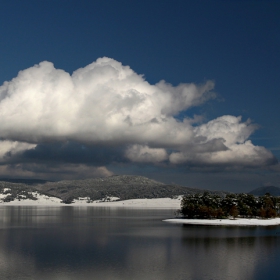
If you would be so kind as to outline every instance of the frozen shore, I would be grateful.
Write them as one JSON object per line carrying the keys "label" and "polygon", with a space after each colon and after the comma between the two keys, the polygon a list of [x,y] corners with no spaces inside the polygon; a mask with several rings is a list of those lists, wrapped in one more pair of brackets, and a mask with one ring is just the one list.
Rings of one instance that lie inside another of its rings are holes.
{"label": "frozen shore", "polygon": [[177,224],[201,225],[211,225],[215,226],[219,225],[234,226],[265,226],[280,225],[280,218],[268,219],[258,219],[254,218],[250,219],[240,218],[236,218],[238,219],[204,219],[206,220],[200,219],[170,219],[164,220],[162,221]]}
{"label": "frozen shore", "polygon": [[118,200],[118,198],[112,197],[107,201],[101,200],[91,201],[89,202],[88,198],[81,198],[74,200],[74,202],[70,204],[61,203],[61,199],[54,197],[49,197],[44,195],[33,193],[37,200],[25,199],[20,200],[16,199],[14,201],[6,202],[1,201],[0,206],[61,206],[73,206],[96,207],[115,207],[138,208],[149,208],[178,209],[180,208],[181,196],[175,199],[167,198],[142,199]]}

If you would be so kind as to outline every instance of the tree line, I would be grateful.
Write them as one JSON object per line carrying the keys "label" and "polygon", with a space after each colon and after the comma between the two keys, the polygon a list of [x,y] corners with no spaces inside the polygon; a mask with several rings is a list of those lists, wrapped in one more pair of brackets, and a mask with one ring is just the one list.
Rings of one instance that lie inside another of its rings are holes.
{"label": "tree line", "polygon": [[184,196],[181,202],[181,214],[186,218],[190,219],[194,218],[203,219],[219,218],[219,219],[232,217],[234,218],[238,217],[249,218],[257,217],[264,218],[273,218],[279,216],[280,204],[280,197],[276,197],[272,196],[268,193],[263,196],[257,197],[253,195],[244,193],[236,194],[228,194],[223,197],[216,194],[212,195],[205,191],[203,194],[192,194]]}

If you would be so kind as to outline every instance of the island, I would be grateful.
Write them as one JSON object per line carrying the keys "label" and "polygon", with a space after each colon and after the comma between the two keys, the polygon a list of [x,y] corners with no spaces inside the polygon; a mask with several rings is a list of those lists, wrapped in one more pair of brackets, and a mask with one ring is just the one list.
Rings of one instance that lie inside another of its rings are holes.
{"label": "island", "polygon": [[200,225],[228,225],[251,226],[263,226],[280,225],[280,197],[272,196],[268,193],[258,197],[251,194],[242,193],[238,194],[228,194],[224,196],[214,195],[205,192],[202,194],[190,194],[184,196],[181,202],[181,209],[176,213],[182,217],[179,218],[163,220],[166,222],[179,224]]}

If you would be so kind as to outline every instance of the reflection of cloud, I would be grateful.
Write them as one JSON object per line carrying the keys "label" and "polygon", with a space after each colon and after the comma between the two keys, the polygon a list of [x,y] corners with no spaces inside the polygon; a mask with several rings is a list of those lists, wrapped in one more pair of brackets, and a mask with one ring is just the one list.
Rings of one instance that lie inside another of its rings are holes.
{"label": "reflection of cloud", "polygon": [[[35,274],[36,269],[35,266],[35,262],[34,258],[31,257],[26,255],[22,255],[13,251],[7,252],[6,252],[2,250],[0,252],[0,273],[1,279],[20,279],[19,276],[23,279],[25,278],[28,279],[32,279]],[[0,240],[0,245],[2,248],[2,243]]]}
{"label": "reflection of cloud", "polygon": [[19,72],[18,76],[0,86],[0,133],[2,141],[0,151],[0,163],[14,165],[27,172],[33,172],[25,162],[45,164],[56,163],[60,165],[64,163],[102,166],[117,162],[125,163],[130,162],[156,164],[160,162],[196,166],[214,166],[219,165],[247,167],[256,167],[274,164],[276,161],[273,155],[263,147],[254,146],[248,138],[258,127],[249,121],[242,122],[241,117],[225,115],[201,124],[201,117],[179,119],[176,117],[190,108],[202,104],[216,95],[212,92],[214,85],[211,80],[202,85],[184,84],[173,86],[162,80],[153,86],[128,67],[113,59],[105,57],[75,71],[72,75],[62,70],[56,69],[52,63],[46,61]]}
{"label": "reflection of cloud", "polygon": [[[164,279],[164,271],[168,265],[168,255],[167,248],[163,246],[160,241],[157,245],[155,241],[152,246],[152,252],[150,244],[143,244],[143,243],[139,246],[135,246],[128,248],[130,249],[127,253],[126,260],[127,264],[126,264],[129,269],[130,270],[139,272],[139,274],[144,272],[144,274],[154,270],[155,270],[153,277],[156,279]],[[140,279],[145,275],[139,275],[138,278]],[[160,273],[157,276],[156,273]],[[149,256],[148,258],[144,256]]]}
{"label": "reflection of cloud", "polygon": [[3,228],[6,229],[25,226],[26,227],[34,225],[39,226],[46,223],[54,223],[58,222],[59,218],[57,214],[57,209],[50,207],[42,207],[44,208],[36,207],[20,207],[20,212],[18,206],[8,207],[10,206],[1,208],[1,213],[0,220]]}
{"label": "reflection of cloud", "polygon": [[[253,234],[253,237],[230,237],[238,231],[237,235],[242,234],[238,229],[232,229],[224,230],[220,228],[214,229],[205,228],[205,232],[199,231],[201,230],[193,227],[193,237],[183,237],[184,250],[189,253],[184,257],[189,261],[185,261],[186,269],[184,273],[185,279],[255,279],[256,270],[260,264],[264,265],[262,255],[262,251],[266,246],[266,242],[261,237],[257,237],[256,230]],[[196,232],[201,234],[196,237]],[[173,251],[173,255],[178,252]],[[191,258],[192,254],[195,258]]]}
{"label": "reflection of cloud", "polygon": [[162,213],[166,214],[171,212],[133,210],[80,208],[66,207],[53,208],[21,207],[3,207],[0,216],[6,218],[2,224],[0,243],[0,271],[1,279],[97,279],[164,279],[256,279],[256,273],[262,271],[267,274],[268,269],[277,265],[279,248],[279,239],[275,236],[276,230],[251,228],[187,227],[171,226],[161,222]]}

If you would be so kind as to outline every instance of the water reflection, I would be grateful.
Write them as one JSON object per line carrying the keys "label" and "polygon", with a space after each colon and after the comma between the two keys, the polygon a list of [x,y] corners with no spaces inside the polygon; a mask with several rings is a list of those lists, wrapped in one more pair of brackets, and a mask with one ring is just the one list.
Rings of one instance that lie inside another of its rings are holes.
{"label": "water reflection", "polygon": [[[277,236],[278,227],[271,228],[251,227],[223,227],[191,226],[182,228],[182,243],[189,255],[195,255],[195,258],[189,258],[188,269],[189,274],[187,279],[207,279],[205,272],[210,275],[215,279],[266,279],[268,278],[260,278],[258,272],[258,268],[264,265],[266,251],[270,256],[275,253],[279,258],[279,239]],[[275,274],[273,279],[277,279],[275,267],[271,269]],[[266,261],[269,261],[269,257]]]}
{"label": "water reflection", "polygon": [[173,210],[146,210],[101,208],[57,207],[1,207],[0,212],[0,279],[7,279],[112,279],[263,279],[278,279],[279,270],[278,265],[280,252],[279,241],[279,227],[264,228],[256,227],[245,228],[235,227],[219,227],[187,226],[172,225],[160,221],[173,215]]}

